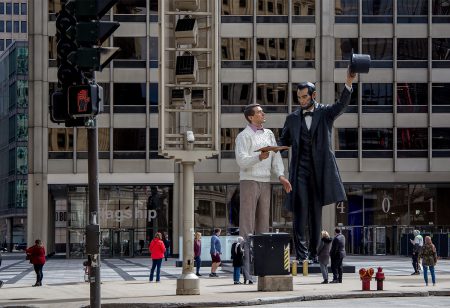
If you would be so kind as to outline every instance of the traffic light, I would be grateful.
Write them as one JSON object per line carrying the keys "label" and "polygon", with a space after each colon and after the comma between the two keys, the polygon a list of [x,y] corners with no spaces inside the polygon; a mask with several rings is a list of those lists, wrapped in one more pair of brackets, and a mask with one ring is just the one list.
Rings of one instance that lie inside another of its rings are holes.
{"label": "traffic light", "polygon": [[100,20],[111,8],[119,0],[69,0],[65,6],[69,6],[77,20],[75,27],[71,29],[71,33],[75,33],[75,40],[78,46],[76,50],[72,51],[68,56],[68,60],[71,64],[75,65],[84,72],[101,71],[117,54],[120,48],[116,47],[101,47],[101,44],[121,25],[117,22],[105,21]]}
{"label": "traffic light", "polygon": [[102,111],[103,101],[103,88],[95,83],[90,83],[92,84],[72,86],[68,88],[69,111],[69,115],[73,118],[84,118],[94,116]]}
{"label": "traffic light", "polygon": [[54,92],[50,102],[50,118],[52,122],[59,123],[64,123],[70,119],[68,112],[67,90],[69,86],[81,83],[83,78],[80,70],[74,65],[68,61],[69,54],[77,50],[77,46],[73,36],[72,31],[76,25],[76,18],[63,1],[62,3],[62,8],[58,14],[56,21],[57,56],[57,63],[58,69],[57,73],[59,90]]}

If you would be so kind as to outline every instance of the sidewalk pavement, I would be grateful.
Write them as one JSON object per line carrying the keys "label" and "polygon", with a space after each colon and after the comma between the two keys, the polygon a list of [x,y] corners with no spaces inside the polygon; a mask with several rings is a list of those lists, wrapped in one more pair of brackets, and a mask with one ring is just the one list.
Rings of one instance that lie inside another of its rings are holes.
{"label": "sidewalk pavement", "polygon": [[[308,276],[294,276],[294,291],[270,292],[257,292],[257,283],[250,285],[234,285],[231,276],[212,278],[201,276],[200,281],[201,295],[176,296],[176,279],[164,280],[159,283],[145,281],[106,281],[101,284],[102,307],[199,307],[250,306],[254,305],[332,299],[376,297],[399,297],[450,296],[450,274],[445,273],[441,275],[437,272],[437,285],[432,287],[431,276],[429,286],[425,286],[422,275],[397,275],[393,276],[387,275],[384,284],[384,291],[376,291],[376,280],[371,281],[371,291],[361,291],[362,286],[358,273],[350,274],[344,274],[343,284],[319,284],[322,280],[321,274],[312,274]],[[0,289],[0,307],[61,307],[68,308],[89,306],[90,287],[88,283],[61,284],[45,285],[41,287],[33,287],[14,285],[8,285]]]}

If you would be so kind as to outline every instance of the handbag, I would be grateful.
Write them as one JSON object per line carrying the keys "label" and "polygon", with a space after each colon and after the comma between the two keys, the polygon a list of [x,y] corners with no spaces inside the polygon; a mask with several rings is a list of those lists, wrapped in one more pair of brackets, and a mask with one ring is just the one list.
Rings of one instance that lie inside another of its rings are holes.
{"label": "handbag", "polygon": [[26,260],[31,260],[31,254],[26,254]]}

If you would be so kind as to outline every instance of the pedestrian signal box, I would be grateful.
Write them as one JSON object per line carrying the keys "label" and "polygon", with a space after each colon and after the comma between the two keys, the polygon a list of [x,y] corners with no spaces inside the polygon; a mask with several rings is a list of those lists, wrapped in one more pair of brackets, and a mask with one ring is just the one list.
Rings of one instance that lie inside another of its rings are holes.
{"label": "pedestrian signal box", "polygon": [[89,84],[83,85],[72,86],[68,88],[68,107],[69,115],[73,118],[94,116],[101,112],[103,103],[102,102],[103,91],[102,87],[96,84]]}

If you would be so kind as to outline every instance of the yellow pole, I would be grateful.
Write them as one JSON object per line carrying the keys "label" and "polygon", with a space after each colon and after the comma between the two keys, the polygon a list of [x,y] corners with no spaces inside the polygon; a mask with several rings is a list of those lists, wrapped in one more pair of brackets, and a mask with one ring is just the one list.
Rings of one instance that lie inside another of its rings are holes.
{"label": "yellow pole", "polygon": [[303,276],[308,276],[308,267],[309,265],[308,260],[304,260],[303,263]]}
{"label": "yellow pole", "polygon": [[291,270],[292,276],[297,276],[297,271],[298,267],[297,269],[298,265],[297,260],[293,260],[292,263],[292,272]]}

